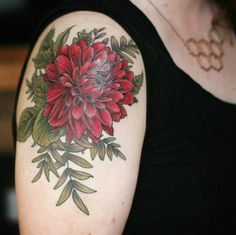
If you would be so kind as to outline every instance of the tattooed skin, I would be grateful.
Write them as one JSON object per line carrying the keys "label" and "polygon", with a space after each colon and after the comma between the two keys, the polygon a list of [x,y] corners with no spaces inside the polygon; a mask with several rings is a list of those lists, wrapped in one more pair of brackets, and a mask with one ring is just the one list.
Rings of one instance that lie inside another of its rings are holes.
{"label": "tattooed skin", "polygon": [[[91,194],[97,191],[86,186],[81,182],[94,177],[85,170],[94,166],[84,158],[84,153],[88,151],[92,161],[97,157],[103,161],[107,156],[112,162],[113,156],[126,160],[125,155],[118,149],[122,146],[115,142],[113,123],[118,122],[127,116],[126,105],[131,106],[138,101],[136,97],[143,82],[143,73],[136,75],[132,72],[133,60],[139,52],[137,47],[132,40],[127,40],[123,35],[118,41],[114,36],[106,37],[106,28],[94,29],[89,32],[83,30],[74,37],[71,43],[67,43],[72,26],[63,31],[54,40],[55,28],[51,29],[44,38],[37,54],[33,60],[35,71],[30,81],[26,79],[28,99],[34,103],[33,107],[25,108],[21,115],[16,138],[20,142],[24,142],[31,136],[34,141],[33,147],[38,146],[38,155],[31,161],[37,164],[38,172],[32,181],[33,183],[39,180],[43,173],[49,182],[51,173],[59,180],[53,189],[63,188],[60,196],[56,205],[61,205],[71,197],[76,206],[85,214],[89,215],[89,211],[80,197],[81,193]],[[71,163],[78,168],[73,169],[69,164]],[[103,138],[105,132],[109,137]]]}

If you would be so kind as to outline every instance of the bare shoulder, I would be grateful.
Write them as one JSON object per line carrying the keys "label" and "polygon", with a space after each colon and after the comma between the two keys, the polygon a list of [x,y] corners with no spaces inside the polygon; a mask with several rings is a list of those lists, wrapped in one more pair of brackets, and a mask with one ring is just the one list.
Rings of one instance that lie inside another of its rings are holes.
{"label": "bare shoulder", "polygon": [[[28,62],[20,92],[17,108],[17,145],[16,176],[17,200],[22,234],[32,234],[32,230],[36,227],[43,232],[49,218],[53,217],[57,221],[61,220],[61,215],[67,218],[63,224],[49,225],[46,232],[51,232],[57,234],[72,234],[92,232],[98,234],[120,234],[126,221],[131,206],[137,179],[140,158],[145,130],[146,114],[146,103],[145,72],[141,55],[138,47],[133,40],[120,25],[108,16],[94,12],[83,11],[70,13],[60,17],[54,21],[43,31],[35,45]],[[106,222],[107,213],[114,217],[118,220],[116,225]],[[78,211],[81,214],[79,228],[76,222]],[[121,202],[126,205],[121,208]],[[101,228],[98,224],[105,224]],[[49,188],[48,183],[54,187]],[[30,205],[26,202],[31,201]]]}

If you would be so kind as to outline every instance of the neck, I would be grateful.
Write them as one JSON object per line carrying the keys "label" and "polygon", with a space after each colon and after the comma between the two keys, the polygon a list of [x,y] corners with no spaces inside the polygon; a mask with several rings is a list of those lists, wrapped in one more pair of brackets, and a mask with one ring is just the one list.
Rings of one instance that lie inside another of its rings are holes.
{"label": "neck", "polygon": [[174,18],[183,23],[190,22],[194,19],[200,19],[205,18],[204,15],[213,15],[209,13],[211,12],[209,1],[211,0],[174,0],[176,1],[170,0],[144,0],[146,1],[140,0],[129,0],[132,2],[136,5],[142,6],[142,8],[147,8],[149,4],[146,4],[150,1],[160,10],[166,15],[168,16],[168,15]]}

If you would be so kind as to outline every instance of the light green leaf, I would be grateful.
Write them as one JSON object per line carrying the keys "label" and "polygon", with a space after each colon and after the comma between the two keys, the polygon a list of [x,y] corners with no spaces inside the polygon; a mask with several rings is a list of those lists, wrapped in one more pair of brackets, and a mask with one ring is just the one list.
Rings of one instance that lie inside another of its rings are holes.
{"label": "light green leaf", "polygon": [[62,192],[58,201],[56,205],[56,206],[60,206],[62,204],[68,199],[71,194],[73,187],[73,185],[71,181],[69,181],[66,185]]}
{"label": "light green leaf", "polygon": [[45,154],[42,154],[36,157],[32,160],[32,163],[34,163],[42,160],[48,157],[50,155],[47,153],[43,153]]}
{"label": "light green leaf", "polygon": [[93,166],[86,160],[78,156],[72,154],[68,154],[68,159],[79,166],[83,168],[92,168]]}
{"label": "light green leaf", "polygon": [[31,107],[25,109],[24,110],[21,115],[18,128],[17,131],[17,140],[21,142],[27,141],[26,140],[30,135],[32,135],[34,123],[36,119],[37,115],[37,111],[35,108]]}
{"label": "light green leaf", "polygon": [[48,160],[48,164],[50,169],[53,173],[55,176],[59,178],[60,177],[55,166],[55,165],[50,156],[46,159]]}
{"label": "light green leaf", "polygon": [[42,167],[36,175],[31,182],[34,183],[39,180],[42,174],[43,169]]}
{"label": "light green leaf", "polygon": [[47,162],[45,160],[44,165],[44,173],[48,182],[50,181],[49,174],[49,166]]}
{"label": "light green leaf", "polygon": [[57,151],[57,150],[51,147],[50,148],[50,152],[55,160],[56,160],[62,164],[64,164],[64,162],[61,156]]}
{"label": "light green leaf", "polygon": [[109,144],[108,143],[107,150],[107,155],[112,162],[113,153],[113,149],[111,145]]}
{"label": "light green leaf", "polygon": [[71,152],[80,152],[85,150],[85,148],[79,144],[70,144],[68,147],[68,151]]}
{"label": "light green leaf", "polygon": [[63,185],[66,180],[68,176],[68,171],[69,173],[68,169],[68,167],[63,173],[57,183],[54,187],[55,191],[57,189],[62,185]]}
{"label": "light green leaf", "polygon": [[106,152],[106,148],[104,143],[103,142],[99,142],[98,145],[98,154],[100,159],[103,160],[104,160]]}
{"label": "light green leaf", "polygon": [[85,172],[80,171],[76,171],[72,169],[70,169],[69,174],[73,177],[79,180],[85,180],[89,178],[93,178],[94,177],[90,174]]}
{"label": "light green leaf", "polygon": [[43,108],[39,113],[36,119],[34,124],[32,136],[34,140],[38,145],[43,146],[47,146],[52,143],[57,141],[63,134],[63,130],[60,129],[52,132],[49,124],[47,119],[43,116],[43,110],[44,112]]}
{"label": "light green leaf", "polygon": [[98,147],[94,146],[90,149],[90,153],[92,160],[94,160],[96,155],[97,155],[97,148]]}
{"label": "light green leaf", "polygon": [[74,190],[72,194],[73,200],[74,202],[81,211],[88,215],[89,215],[89,212],[87,208],[81,199],[76,191]]}
{"label": "light green leaf", "polygon": [[79,191],[87,194],[95,193],[97,191],[92,189],[91,189],[88,187],[78,182],[79,181],[72,180],[72,181],[74,188],[75,188]]}

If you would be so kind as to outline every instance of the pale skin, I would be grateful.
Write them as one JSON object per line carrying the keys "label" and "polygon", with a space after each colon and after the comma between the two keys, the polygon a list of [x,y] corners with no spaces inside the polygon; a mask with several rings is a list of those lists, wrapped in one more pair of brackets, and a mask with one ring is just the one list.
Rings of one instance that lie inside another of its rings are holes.
{"label": "pale skin", "polygon": [[[90,216],[81,213],[70,200],[59,207],[54,206],[60,192],[52,190],[57,181],[53,176],[50,180],[50,185],[43,176],[35,185],[30,183],[36,172],[35,166],[31,163],[32,158],[36,153],[37,149],[30,147],[34,142],[30,139],[23,143],[17,143],[16,174],[17,201],[21,234],[26,235],[39,235],[55,234],[64,235],[69,234],[94,235],[117,235],[122,234],[131,207],[135,189],[143,140],[145,131],[146,91],[145,81],[138,95],[139,101],[135,106],[127,108],[128,117],[120,122],[114,124],[114,134],[122,147],[127,159],[126,161],[120,161],[116,159],[112,162],[106,161],[102,162],[96,159],[92,163],[97,166],[90,170],[95,178],[88,182],[88,186],[96,188],[97,193],[90,195],[83,195],[83,198],[90,207]],[[236,104],[236,96],[235,92],[236,84],[235,76],[236,70],[234,63],[236,59],[236,50],[235,45],[231,46],[228,39],[224,45],[225,54],[224,59],[224,69],[219,73],[213,71],[207,72],[203,71],[188,53],[170,28],[160,17],[148,2],[139,0],[131,0],[151,21],[157,30],[176,65],[188,74],[197,83],[220,100]],[[208,4],[202,0],[181,0],[181,8],[178,1],[162,0],[153,1],[156,5],[174,25],[183,36],[190,37],[196,37],[206,35],[211,17]],[[40,43],[48,30],[53,25],[58,33],[66,28],[76,24],[76,28],[71,31],[71,35],[75,34],[77,29],[106,27],[108,34],[118,37],[124,35],[129,38],[128,34],[115,22],[106,16],[97,13],[85,12],[75,12],[59,18],[46,28],[36,44],[28,63],[24,77],[24,81],[32,76],[33,70],[32,58],[36,55]],[[17,108],[17,122],[24,108],[33,106],[26,98],[26,85],[23,81]],[[141,55],[134,63],[133,70],[140,73],[145,70]]]}

